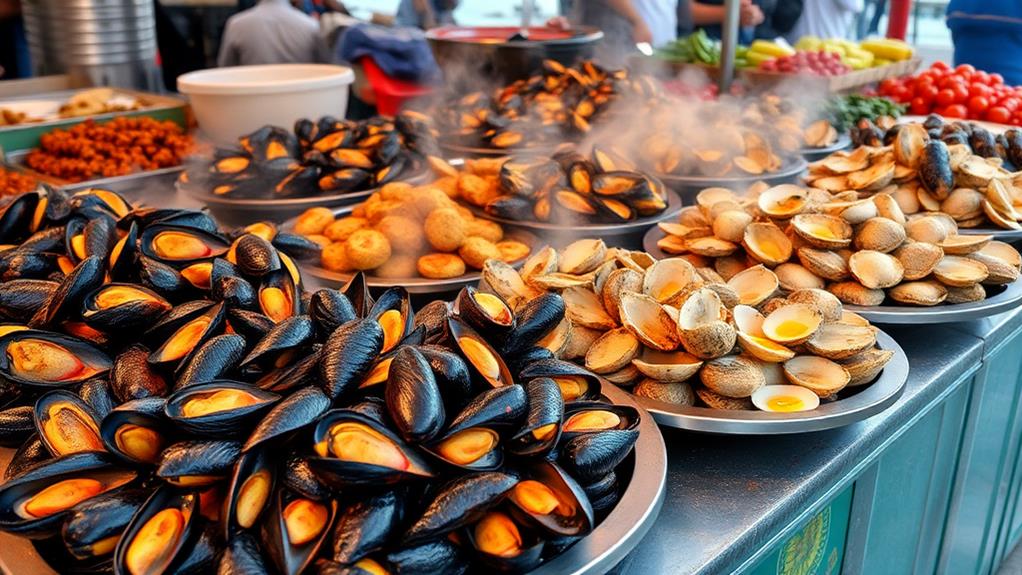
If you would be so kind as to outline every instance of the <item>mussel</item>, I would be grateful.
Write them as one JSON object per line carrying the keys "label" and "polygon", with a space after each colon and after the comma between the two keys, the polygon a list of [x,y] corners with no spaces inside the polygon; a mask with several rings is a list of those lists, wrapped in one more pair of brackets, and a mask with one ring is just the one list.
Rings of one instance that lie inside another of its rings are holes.
{"label": "mussel", "polygon": [[166,417],[183,431],[199,435],[212,434],[216,436],[226,436],[233,435],[250,427],[245,423],[255,421],[279,399],[279,395],[243,383],[226,380],[214,380],[209,382],[187,386],[169,397],[164,408]]}
{"label": "mussel", "polygon": [[14,382],[28,386],[58,387],[71,385],[106,374],[112,366],[112,360],[98,349],[80,339],[49,332],[34,330],[23,330],[8,333],[0,338],[0,374]]}
{"label": "mussel", "polygon": [[64,455],[88,451],[102,451],[104,447],[100,435],[99,422],[93,410],[79,396],[64,390],[53,390],[43,395],[38,399],[34,408],[34,418],[39,437],[51,454],[57,457]]}

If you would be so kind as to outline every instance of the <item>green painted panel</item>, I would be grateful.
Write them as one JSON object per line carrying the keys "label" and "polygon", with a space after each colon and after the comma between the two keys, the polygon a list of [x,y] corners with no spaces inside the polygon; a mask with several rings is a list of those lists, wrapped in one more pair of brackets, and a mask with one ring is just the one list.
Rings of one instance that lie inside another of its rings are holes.
{"label": "green painted panel", "polygon": [[853,490],[853,486],[849,486],[804,525],[800,530],[767,556],[749,573],[753,575],[835,575],[840,572],[849,522]]}
{"label": "green painted panel", "polygon": [[[30,124],[16,128],[11,128],[0,132],[0,148],[8,153],[38,147],[40,136],[55,129],[67,129],[74,125],[84,122],[86,118],[70,118],[60,122],[48,123],[44,126],[34,126]],[[146,109],[115,114],[118,116],[125,116],[130,117],[147,116],[159,120],[170,120],[187,129],[187,119],[186,106],[183,101],[180,106],[171,108]],[[96,123],[104,123],[110,121],[113,117],[96,119]]]}
{"label": "green painted panel", "polygon": [[994,556],[994,566],[998,565],[1019,541],[1022,537],[1022,401],[1016,405],[1012,428],[1005,436],[1010,443],[1009,448],[1013,455],[1014,466],[1008,479],[1009,490],[1006,497],[1007,501],[1000,534]]}

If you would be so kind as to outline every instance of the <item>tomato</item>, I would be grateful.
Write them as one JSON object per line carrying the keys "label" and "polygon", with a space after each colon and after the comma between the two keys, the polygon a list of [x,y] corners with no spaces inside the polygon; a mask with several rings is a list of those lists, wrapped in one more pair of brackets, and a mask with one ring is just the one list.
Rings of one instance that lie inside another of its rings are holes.
{"label": "tomato", "polygon": [[921,98],[928,103],[932,103],[936,98],[939,92],[938,88],[929,83],[922,86],[916,86],[915,91],[916,96]]}
{"label": "tomato", "polygon": [[931,70],[946,71],[950,69],[950,65],[945,62],[941,61],[937,61],[932,64],[930,68]]}
{"label": "tomato", "polygon": [[1009,123],[1011,119],[1011,113],[1007,108],[1000,106],[990,107],[986,112],[985,117],[986,121],[1005,124]]}
{"label": "tomato", "polygon": [[990,104],[988,99],[983,96],[973,96],[968,101],[968,107],[969,111],[977,115],[979,115],[986,111]]}
{"label": "tomato", "polygon": [[961,64],[955,67],[955,72],[959,74],[970,74],[970,75],[976,71],[975,67],[969,64]]}
{"label": "tomato", "polygon": [[955,102],[955,94],[953,90],[945,88],[938,91],[935,97],[935,101],[938,105],[943,106],[947,106]]}
{"label": "tomato", "polygon": [[937,82],[937,86],[942,89],[948,88],[948,89],[952,88],[956,85],[963,83],[963,80],[956,76],[948,76],[941,79]]}
{"label": "tomato", "polygon": [[954,98],[956,103],[965,103],[970,96],[968,88],[963,84],[959,84],[951,88],[954,93]]}
{"label": "tomato", "polygon": [[1004,79],[1002,75],[998,73],[991,73],[989,76],[989,85],[1004,85]]}
{"label": "tomato", "polygon": [[930,104],[921,97],[916,97],[911,100],[909,109],[910,113],[916,115],[925,115],[929,113],[930,109]]}
{"label": "tomato", "polygon": [[1022,100],[1018,97],[1008,96],[999,101],[999,105],[1004,108],[1012,112],[1017,111],[1022,104]]}
{"label": "tomato", "polygon": [[970,98],[978,96],[987,97],[991,95],[992,91],[990,87],[983,83],[977,82],[979,81],[974,81],[969,85],[968,90]]}
{"label": "tomato", "polygon": [[910,95],[908,89],[904,86],[898,86],[893,90],[889,96],[896,101],[901,102],[906,102],[910,100]]}
{"label": "tomato", "polygon": [[943,115],[948,118],[956,118],[961,119],[966,118],[968,111],[964,105],[960,104],[954,104],[946,107],[943,112]]}
{"label": "tomato", "polygon": [[981,83],[985,85],[989,84],[990,78],[990,74],[984,71],[980,70],[974,73],[971,78],[973,82],[977,82]]}

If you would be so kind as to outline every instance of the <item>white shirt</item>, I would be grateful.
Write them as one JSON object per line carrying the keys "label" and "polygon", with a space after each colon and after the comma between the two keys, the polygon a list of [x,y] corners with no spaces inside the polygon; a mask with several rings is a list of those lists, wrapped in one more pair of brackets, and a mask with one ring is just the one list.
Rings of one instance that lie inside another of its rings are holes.
{"label": "white shirt", "polygon": [[329,62],[329,53],[321,36],[318,22],[292,6],[288,0],[261,0],[256,6],[230,17],[226,24],[218,57],[218,66],[224,66],[293,63],[306,63]]}
{"label": "white shirt", "polygon": [[650,30],[653,39],[652,43],[653,47],[659,47],[677,38],[677,0],[632,0],[632,4]]}
{"label": "white shirt", "polygon": [[805,0],[802,14],[788,36],[789,40],[793,43],[803,36],[812,35],[823,39],[848,37],[855,15],[864,10],[864,0]]}

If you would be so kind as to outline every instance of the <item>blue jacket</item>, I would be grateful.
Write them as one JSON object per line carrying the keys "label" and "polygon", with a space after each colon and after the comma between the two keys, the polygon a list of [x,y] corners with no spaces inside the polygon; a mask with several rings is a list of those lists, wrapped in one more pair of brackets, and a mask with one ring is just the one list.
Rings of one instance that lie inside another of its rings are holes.
{"label": "blue jacket", "polygon": [[947,25],[953,31],[963,31],[974,30],[1011,32],[1022,33],[1022,1],[1018,0],[950,0],[947,11]]}

